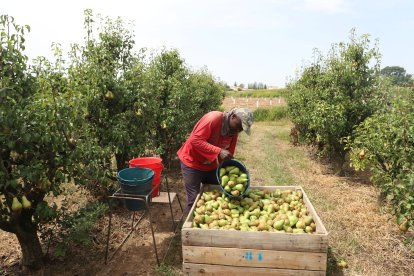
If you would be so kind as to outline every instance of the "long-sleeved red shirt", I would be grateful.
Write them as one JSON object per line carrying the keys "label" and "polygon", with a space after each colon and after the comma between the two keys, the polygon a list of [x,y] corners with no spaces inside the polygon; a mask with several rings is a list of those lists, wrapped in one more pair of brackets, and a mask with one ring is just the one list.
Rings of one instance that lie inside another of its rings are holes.
{"label": "long-sleeved red shirt", "polygon": [[179,158],[186,166],[203,171],[208,171],[216,169],[219,163],[218,158],[221,149],[229,150],[233,156],[237,141],[238,135],[236,134],[232,136],[223,136],[221,132],[223,117],[223,112],[213,111],[204,115],[195,126],[190,136],[177,153]]}

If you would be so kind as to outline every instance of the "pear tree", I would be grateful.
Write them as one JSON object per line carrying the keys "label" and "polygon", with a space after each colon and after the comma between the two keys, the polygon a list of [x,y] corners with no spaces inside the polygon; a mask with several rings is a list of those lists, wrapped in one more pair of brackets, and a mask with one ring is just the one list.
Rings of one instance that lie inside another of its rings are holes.
{"label": "pear tree", "polygon": [[24,55],[25,45],[24,34],[30,30],[30,26],[21,26],[14,22],[14,18],[9,16],[1,16],[0,21],[0,152],[0,229],[15,234],[19,242],[22,253],[22,264],[24,268],[37,268],[43,265],[43,254],[38,234],[39,225],[44,224],[56,218],[57,212],[56,205],[46,200],[46,195],[57,196],[61,191],[60,184],[69,181],[68,177],[74,169],[71,164],[79,164],[75,159],[82,155],[79,151],[82,147],[82,143],[77,141],[77,130],[81,129],[77,122],[78,113],[76,107],[76,95],[72,95],[67,89],[67,81],[61,69],[61,61],[59,57],[54,65],[43,58],[36,59],[34,65],[28,66],[28,58]]}

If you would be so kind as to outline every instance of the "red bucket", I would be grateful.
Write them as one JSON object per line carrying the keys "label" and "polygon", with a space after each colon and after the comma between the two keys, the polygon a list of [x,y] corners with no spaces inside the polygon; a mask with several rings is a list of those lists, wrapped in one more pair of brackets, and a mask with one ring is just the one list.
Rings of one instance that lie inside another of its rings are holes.
{"label": "red bucket", "polygon": [[[143,157],[139,158],[135,158],[129,161],[129,166],[130,168],[135,167],[147,168],[153,170],[154,172],[153,186],[158,185],[160,181],[162,169],[163,169],[162,159],[158,157]],[[159,194],[159,187],[157,187],[153,192],[152,194],[152,198],[157,197]]]}

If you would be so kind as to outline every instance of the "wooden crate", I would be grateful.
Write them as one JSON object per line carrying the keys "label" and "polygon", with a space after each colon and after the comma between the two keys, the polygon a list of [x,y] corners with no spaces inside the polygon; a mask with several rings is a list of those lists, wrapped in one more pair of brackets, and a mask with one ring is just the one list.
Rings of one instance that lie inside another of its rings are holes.
{"label": "wooden crate", "polygon": [[[251,276],[262,275],[326,275],[328,243],[328,234],[325,228],[303,189],[299,186],[254,186],[253,189],[268,190],[273,191],[277,189],[283,190],[292,189],[302,191],[305,204],[313,218],[316,225],[316,232],[312,234],[301,234],[274,232],[242,231],[192,228],[193,213],[196,203],[193,206],[182,228],[183,270],[184,275],[247,275]],[[203,191],[218,189],[218,186],[208,185],[203,187]],[[197,196],[197,202],[202,193]]]}

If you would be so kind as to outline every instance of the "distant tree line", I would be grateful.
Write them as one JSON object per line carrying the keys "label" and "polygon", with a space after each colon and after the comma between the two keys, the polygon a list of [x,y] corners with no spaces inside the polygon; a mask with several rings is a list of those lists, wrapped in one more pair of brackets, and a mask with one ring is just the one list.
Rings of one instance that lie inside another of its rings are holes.
{"label": "distant tree line", "polygon": [[381,75],[389,77],[390,80],[393,85],[400,86],[410,86],[414,84],[414,80],[412,75],[405,72],[407,71],[402,67],[398,66],[388,66],[381,69],[380,73]]}
{"label": "distant tree line", "polygon": [[255,82],[253,83],[249,83],[248,85],[248,89],[267,89],[267,85],[260,82],[258,83],[259,82]]}

